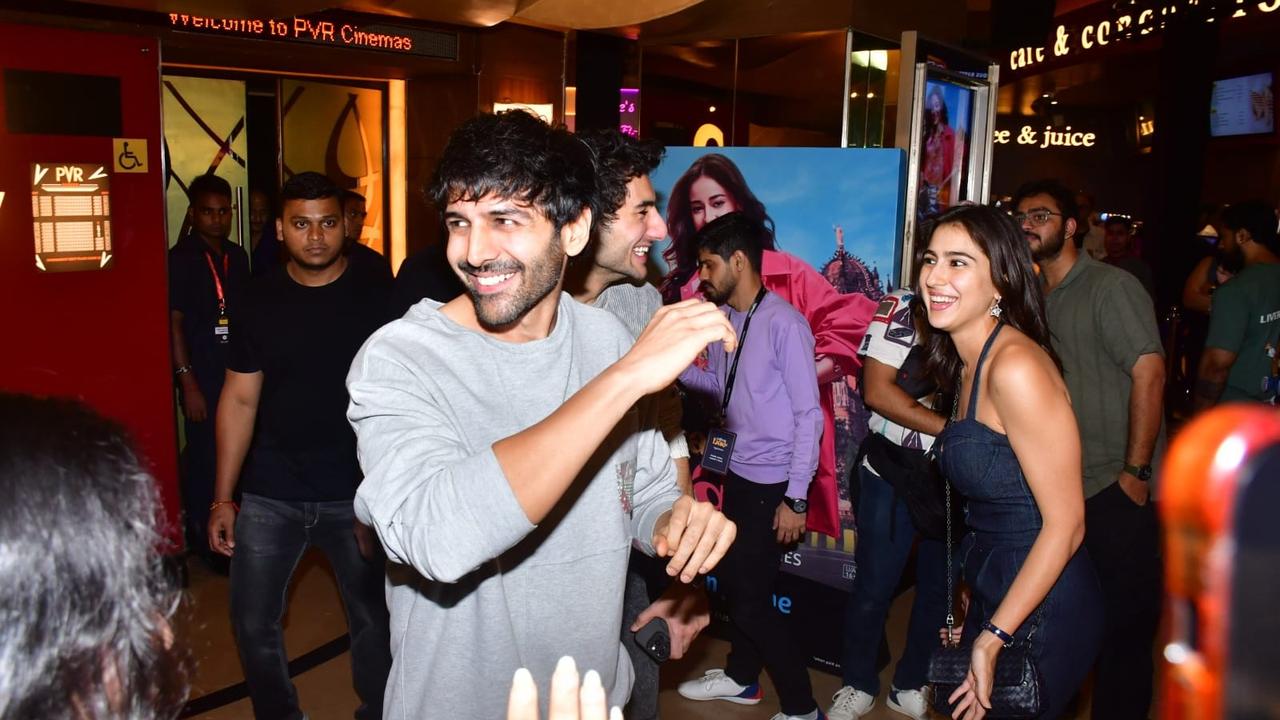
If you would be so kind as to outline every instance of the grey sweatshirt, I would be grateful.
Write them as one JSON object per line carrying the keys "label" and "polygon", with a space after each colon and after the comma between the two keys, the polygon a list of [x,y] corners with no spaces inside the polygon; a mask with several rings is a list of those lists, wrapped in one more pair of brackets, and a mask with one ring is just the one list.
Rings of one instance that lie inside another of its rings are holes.
{"label": "grey sweatshirt", "polygon": [[562,293],[552,334],[543,340],[513,345],[458,325],[439,312],[439,304],[426,299],[373,335],[356,357],[348,377],[349,411],[365,476],[355,499],[356,516],[375,529],[389,557],[388,586],[393,664],[387,687],[385,717],[391,720],[470,717],[488,719],[503,718],[511,677],[517,667],[528,667],[538,683],[544,712],[554,665],[562,655],[574,655],[580,669],[597,669],[612,704],[625,705],[632,683],[631,663],[619,643],[625,571],[632,542],[651,554],[653,526],[678,496],[667,444],[657,429],[655,405],[647,399],[627,412],[550,515],[536,528],[524,515],[490,446],[539,422],[623,354],[633,342],[630,333],[608,312],[581,305]]}

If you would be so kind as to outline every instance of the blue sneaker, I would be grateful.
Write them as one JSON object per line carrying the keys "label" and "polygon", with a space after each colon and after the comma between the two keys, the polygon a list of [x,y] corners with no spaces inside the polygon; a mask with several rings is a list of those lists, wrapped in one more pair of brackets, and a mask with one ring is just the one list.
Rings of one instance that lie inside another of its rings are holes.
{"label": "blue sneaker", "polygon": [[744,705],[756,705],[763,699],[763,692],[758,682],[745,686],[738,684],[726,675],[722,669],[710,669],[700,678],[681,683],[678,688],[679,694],[684,698],[698,701],[721,700]]}

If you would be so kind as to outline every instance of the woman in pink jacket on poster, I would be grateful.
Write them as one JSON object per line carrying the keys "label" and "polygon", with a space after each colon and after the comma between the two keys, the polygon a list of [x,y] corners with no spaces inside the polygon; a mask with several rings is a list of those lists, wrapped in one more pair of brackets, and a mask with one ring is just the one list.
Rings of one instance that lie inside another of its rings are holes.
{"label": "woman in pink jacket on poster", "polygon": [[[836,537],[841,537],[836,473],[833,383],[859,368],[858,349],[877,304],[862,294],[841,294],[808,262],[767,245],[762,262],[762,278],[767,289],[781,296],[804,315],[814,336],[817,370],[824,421],[818,468],[809,496],[808,529]],[[772,232],[775,227],[765,208],[750,189],[738,167],[723,154],[708,154],[697,159],[672,187],[667,206],[667,221],[672,244],[663,254],[670,269],[661,288],[666,304],[698,295],[697,253],[690,240],[705,223],[730,212],[740,211],[762,221]]]}

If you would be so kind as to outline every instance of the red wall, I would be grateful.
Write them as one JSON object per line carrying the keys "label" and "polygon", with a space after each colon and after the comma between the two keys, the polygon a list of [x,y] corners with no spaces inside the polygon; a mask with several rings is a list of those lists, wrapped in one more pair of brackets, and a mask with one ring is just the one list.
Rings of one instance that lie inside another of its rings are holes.
{"label": "red wall", "polygon": [[31,163],[100,163],[112,170],[112,137],[98,137],[8,134],[4,94],[0,92],[0,190],[6,193],[0,211],[0,388],[9,391],[80,398],[103,414],[126,425],[160,486],[170,540],[180,547],[182,535],[178,521],[177,448],[170,361],[163,181],[161,170],[161,115],[158,42],[153,38],[75,32],[48,28],[0,24],[0,68],[115,76],[121,80],[122,137],[147,139],[150,171],[140,174],[110,174],[113,267],[93,272],[40,273],[34,264],[31,193]]}

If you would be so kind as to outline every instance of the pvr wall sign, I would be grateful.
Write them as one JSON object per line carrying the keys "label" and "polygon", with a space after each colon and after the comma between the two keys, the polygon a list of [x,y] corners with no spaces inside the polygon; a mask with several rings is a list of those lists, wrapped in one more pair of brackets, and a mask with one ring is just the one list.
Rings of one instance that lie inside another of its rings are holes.
{"label": "pvr wall sign", "polygon": [[65,272],[102,270],[111,266],[113,259],[110,216],[110,177],[104,165],[95,163],[33,163],[31,167],[33,233],[36,268],[42,272]]}

